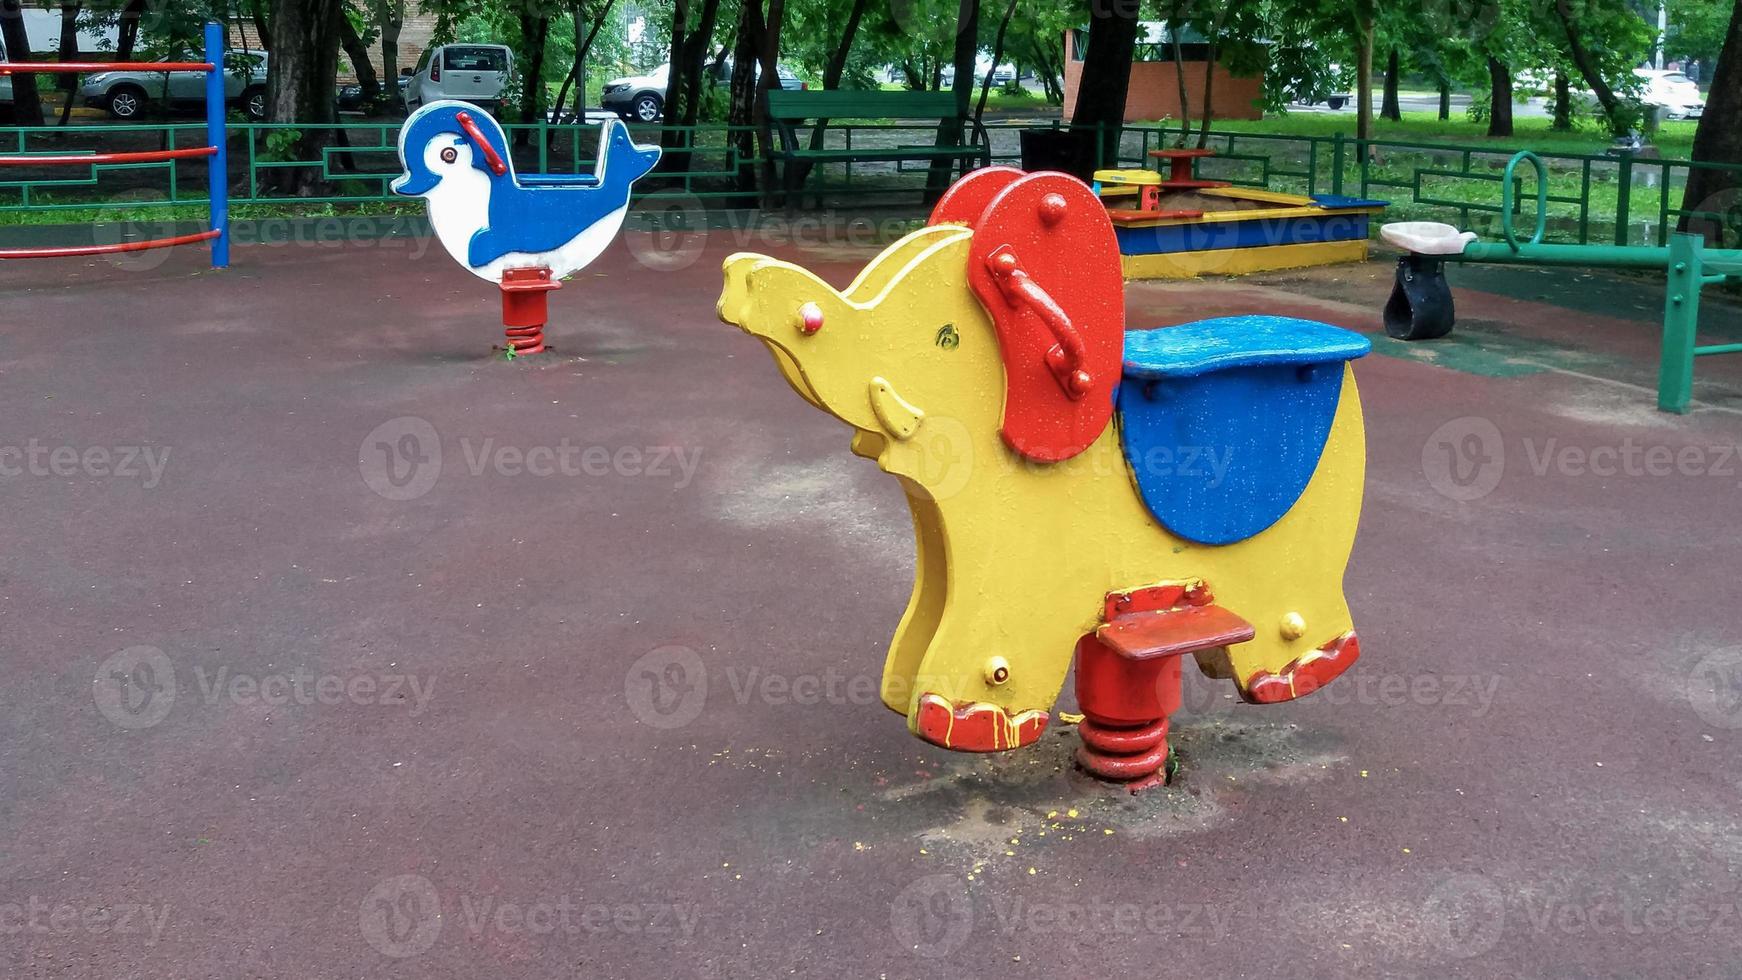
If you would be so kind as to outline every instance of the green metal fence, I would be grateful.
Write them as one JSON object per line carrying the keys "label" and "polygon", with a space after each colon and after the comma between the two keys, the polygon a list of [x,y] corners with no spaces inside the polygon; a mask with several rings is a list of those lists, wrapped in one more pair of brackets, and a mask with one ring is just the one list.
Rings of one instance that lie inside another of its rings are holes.
{"label": "green metal fence", "polygon": [[[1440,219],[1483,234],[1498,233],[1503,168],[1513,148],[1313,136],[1220,132],[1209,140],[1220,156],[1199,162],[1200,174],[1245,186],[1305,194],[1334,193],[1390,200],[1390,219]],[[1717,201],[1685,211],[1681,194],[1692,168],[1714,166],[1741,171],[1742,167],[1638,156],[1540,153],[1550,175],[1547,197],[1549,240],[1571,243],[1664,244],[1684,214],[1700,217],[1733,234],[1730,201]],[[230,126],[231,200],[235,208],[323,205],[350,207],[398,203],[387,185],[398,174],[397,123],[347,122],[325,126],[332,143],[310,160],[292,156],[296,138],[307,126],[237,123]],[[93,166],[87,171],[7,167],[0,176],[0,223],[21,220],[18,216],[110,208],[141,209],[205,206],[206,168],[200,160]],[[633,127],[638,140],[668,143],[673,163],[639,188],[641,199],[689,198],[704,206],[754,206],[758,159],[753,130],[706,124],[698,127]],[[15,128],[0,140],[0,154],[65,153],[190,147],[204,140],[203,125],[173,123]],[[846,163],[818,167],[807,192],[821,201],[870,204],[898,193],[910,206],[925,183],[925,165]],[[596,149],[596,125],[508,125],[516,166],[524,172],[590,172]],[[826,147],[842,149],[928,140],[934,127],[887,122],[837,122],[825,128]],[[1126,127],[1117,158],[1102,163],[1130,167],[1149,165],[1147,154],[1178,136],[1159,127]],[[988,126],[997,163],[1020,163],[1020,131],[1049,126],[1009,122]],[[292,172],[305,178],[294,196],[284,189]],[[1514,194],[1521,203],[1536,195]]]}

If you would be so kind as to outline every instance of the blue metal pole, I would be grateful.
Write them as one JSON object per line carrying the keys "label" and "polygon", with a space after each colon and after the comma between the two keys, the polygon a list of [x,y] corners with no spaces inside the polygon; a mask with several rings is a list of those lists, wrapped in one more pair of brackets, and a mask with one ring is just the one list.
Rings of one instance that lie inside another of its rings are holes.
{"label": "blue metal pole", "polygon": [[210,242],[213,269],[226,269],[230,264],[230,248],[226,116],[225,27],[218,23],[207,23],[205,30],[205,60],[213,66],[206,79],[207,144],[215,148],[215,154],[208,158],[208,177],[211,227],[220,234]]}

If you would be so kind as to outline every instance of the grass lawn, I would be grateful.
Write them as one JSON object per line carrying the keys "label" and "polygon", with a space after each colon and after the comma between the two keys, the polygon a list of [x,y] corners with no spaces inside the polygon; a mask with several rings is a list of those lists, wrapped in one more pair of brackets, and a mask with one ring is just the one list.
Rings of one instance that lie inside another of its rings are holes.
{"label": "grass lawn", "polygon": [[[1456,114],[1450,120],[1440,121],[1433,112],[1405,112],[1401,123],[1376,118],[1373,131],[1376,139],[1415,142],[1453,143],[1463,145],[1573,153],[1602,153],[1611,143],[1605,131],[1588,123],[1568,133],[1550,130],[1551,119],[1544,117],[1515,117],[1513,137],[1487,137],[1486,125]],[[1329,137],[1339,133],[1352,137],[1356,127],[1353,113],[1297,113],[1272,115],[1259,121],[1215,120],[1211,132],[1248,132],[1284,135]],[[1655,141],[1663,157],[1688,159],[1697,121],[1671,121],[1664,123]],[[1160,124],[1178,126],[1177,120]]]}

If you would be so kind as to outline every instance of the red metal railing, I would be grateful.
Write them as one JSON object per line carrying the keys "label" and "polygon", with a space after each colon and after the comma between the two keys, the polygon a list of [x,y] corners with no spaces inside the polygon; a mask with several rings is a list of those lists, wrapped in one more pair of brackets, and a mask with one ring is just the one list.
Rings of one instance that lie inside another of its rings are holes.
{"label": "red metal railing", "polygon": [[21,74],[78,74],[108,71],[177,72],[208,72],[215,69],[211,62],[60,62],[50,63],[28,62],[0,62],[0,75]]}
{"label": "red metal railing", "polygon": [[45,155],[0,156],[0,166],[66,165],[155,162],[212,156],[216,153],[216,147],[203,147],[166,150],[112,153]]}
{"label": "red metal railing", "polygon": [[0,63],[0,76],[19,74],[80,74],[115,70],[153,73],[196,72],[204,73],[208,144],[202,147],[115,153],[13,155],[0,157],[0,168],[40,166],[83,166],[164,162],[201,157],[209,159],[208,189],[212,227],[207,231],[164,238],[83,246],[21,248],[0,250],[0,259],[73,257],[125,253],[211,241],[213,268],[226,268],[229,262],[227,161],[225,120],[226,94],[223,73],[223,26],[210,22],[205,29],[205,62],[73,62],[51,63],[23,62]]}
{"label": "red metal railing", "polygon": [[223,233],[216,229],[168,238],[100,245],[30,248],[0,250],[0,259],[27,258],[57,258],[126,253],[204,242],[218,238]]}

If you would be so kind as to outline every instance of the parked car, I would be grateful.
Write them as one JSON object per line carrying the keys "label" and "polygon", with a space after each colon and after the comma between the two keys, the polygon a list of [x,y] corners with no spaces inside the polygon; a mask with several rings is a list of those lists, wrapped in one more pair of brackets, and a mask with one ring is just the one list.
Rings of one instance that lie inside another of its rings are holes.
{"label": "parked car", "polygon": [[[982,54],[978,57],[975,70],[976,85],[982,83],[988,72],[993,72],[993,86],[1005,86],[1016,80],[1016,71],[1013,65],[1007,64],[998,65],[994,71],[990,56]],[[942,82],[947,87],[954,87],[956,73],[954,65],[945,66],[942,72]]]}
{"label": "parked car", "polygon": [[[337,102],[340,109],[346,111],[359,111],[365,108],[362,97],[362,87],[359,83],[343,86],[339,91]],[[407,89],[412,78],[411,74],[402,74],[397,81],[398,96],[400,101],[404,101]]]}
{"label": "parked car", "polygon": [[1698,86],[1680,70],[1635,69],[1633,74],[1644,82],[1639,92],[1639,98],[1647,106],[1663,110],[1669,119],[1698,119],[1702,117],[1705,106],[1705,99]]}
{"label": "parked car", "polygon": [[454,99],[478,104],[493,113],[498,110],[509,85],[513,62],[512,52],[507,46],[478,44],[451,44],[425,50],[404,91],[404,101],[408,111],[414,111],[425,104],[444,99]]}
{"label": "parked car", "polygon": [[[112,117],[121,120],[133,120],[154,103],[181,109],[204,106],[207,79],[204,72],[192,71],[167,73],[135,70],[98,72],[85,77],[78,94],[85,105],[107,110]],[[257,52],[233,52],[226,57],[225,86],[227,104],[241,108],[252,120],[259,121],[266,117],[267,55]]]}
{"label": "parked car", "polygon": [[[670,79],[670,64],[666,62],[648,74],[615,79],[606,85],[602,98],[603,107],[626,120],[647,123],[658,121],[663,116],[664,102]],[[777,68],[782,88],[788,90],[803,90],[807,85],[784,65]],[[730,85],[733,74],[732,62],[727,59],[715,80],[717,84]]]}

